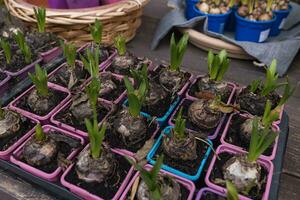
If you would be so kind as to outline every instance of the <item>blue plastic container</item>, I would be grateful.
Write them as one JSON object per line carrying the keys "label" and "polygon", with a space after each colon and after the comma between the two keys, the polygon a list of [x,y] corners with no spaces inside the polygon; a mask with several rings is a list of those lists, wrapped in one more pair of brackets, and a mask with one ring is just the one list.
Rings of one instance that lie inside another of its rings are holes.
{"label": "blue plastic container", "polygon": [[[207,160],[211,152],[211,148],[209,146],[203,158],[196,174],[193,175],[187,174],[183,172],[173,168],[164,164],[162,165],[162,169],[163,169],[176,175],[187,179],[193,181],[194,181],[198,180],[204,167]],[[154,145],[148,154],[147,157],[148,163],[149,161],[152,166],[153,164],[154,166],[155,162],[152,158],[153,158],[156,152],[160,146],[162,142],[163,136],[165,134],[170,134],[170,130],[174,127],[173,126],[169,126],[164,129]],[[210,143],[212,146],[212,142],[209,140],[207,140],[209,144]]]}
{"label": "blue plastic container", "polygon": [[207,25],[208,31],[209,31],[222,34],[224,33],[225,24],[226,24],[229,17],[232,12],[231,8],[227,13],[223,14],[208,14],[204,13],[197,9],[196,4],[193,8],[194,10],[197,14],[197,16],[207,16],[208,20],[208,24]]}
{"label": "blue plastic container", "polygon": [[238,7],[239,6],[235,5],[230,9],[232,10],[231,14],[230,14],[226,24],[225,26],[225,30],[232,32],[236,31],[235,30],[236,22],[235,16],[235,12],[237,12]]}
{"label": "blue plastic container", "polygon": [[[161,127],[162,127],[167,123],[168,119],[171,115],[180,101],[180,97],[177,97],[175,101],[171,104],[168,110],[163,117],[157,118],[156,119],[156,120],[160,126]],[[147,113],[143,112],[141,112],[141,115],[147,118],[155,117]],[[128,106],[128,99],[126,99],[123,104],[124,106]]]}
{"label": "blue plastic container", "polygon": [[292,7],[293,6],[289,5],[289,9],[287,10],[283,10],[273,11],[273,12],[276,16],[276,20],[273,24],[272,28],[271,29],[270,36],[278,36],[280,34],[281,30],[282,29],[289,14],[292,9]]}
{"label": "blue plastic container", "polygon": [[200,0],[186,0],[185,3],[186,1],[186,5],[185,14],[187,19],[189,20],[197,16],[198,16],[196,12],[195,12],[193,8],[199,1]]}
{"label": "blue plastic container", "polygon": [[239,16],[237,12],[235,13],[236,23],[235,40],[240,41],[245,41],[261,43],[265,41],[269,36],[269,34],[274,23],[276,19],[275,15],[272,20],[268,21],[251,21],[240,16]]}

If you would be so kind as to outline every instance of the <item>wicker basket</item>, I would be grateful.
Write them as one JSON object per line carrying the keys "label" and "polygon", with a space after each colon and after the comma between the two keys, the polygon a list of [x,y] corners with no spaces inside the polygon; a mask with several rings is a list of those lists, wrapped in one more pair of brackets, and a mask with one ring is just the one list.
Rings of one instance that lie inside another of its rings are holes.
{"label": "wicker basket", "polygon": [[[90,26],[97,18],[101,21],[104,27],[103,30],[103,43],[108,44],[112,44],[115,37],[120,34],[124,36],[129,41],[134,37],[138,28],[141,24],[142,9],[150,0],[124,0],[122,1],[108,5],[91,8],[79,9],[70,9],[66,10],[62,9],[47,9],[46,16],[47,24],[47,31],[52,32],[65,39],[68,41],[72,41],[78,45],[81,45],[87,42],[91,41]],[[28,3],[24,0],[4,0],[7,7],[11,14],[26,22],[32,27],[36,27],[36,21],[33,10],[34,5]]]}

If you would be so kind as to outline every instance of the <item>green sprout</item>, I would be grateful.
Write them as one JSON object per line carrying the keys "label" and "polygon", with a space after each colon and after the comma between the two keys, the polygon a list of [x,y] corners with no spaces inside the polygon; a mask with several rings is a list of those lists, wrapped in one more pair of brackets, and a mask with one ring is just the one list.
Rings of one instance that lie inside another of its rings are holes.
{"label": "green sprout", "polygon": [[40,8],[40,7],[38,8],[32,8],[34,9],[34,13],[37,20],[38,31],[41,33],[44,33],[45,32],[46,16],[46,9],[44,8]]}
{"label": "green sprout", "polygon": [[75,68],[76,52],[76,46],[73,44],[67,44],[62,42],[61,45],[63,49],[63,52],[64,56],[66,59],[68,66],[74,69]]}
{"label": "green sprout", "polygon": [[145,98],[145,96],[148,90],[146,81],[143,79],[139,86],[137,90],[135,90],[132,84],[129,80],[127,76],[124,77],[124,82],[127,89],[128,102],[129,106],[129,113],[130,113],[132,117],[138,117],[140,114],[141,109]]}
{"label": "green sprout", "polygon": [[254,9],[255,1],[256,0],[248,0],[247,5],[248,3],[248,8],[249,14],[252,14]]}
{"label": "green sprout", "polygon": [[159,157],[156,162],[152,169],[149,171],[146,170],[138,164],[129,159],[127,159],[135,168],[137,170],[140,172],[140,175],[143,180],[147,186],[149,190],[150,199],[155,200],[160,200],[162,199],[160,189],[160,187],[157,181],[157,178],[162,165],[163,163],[164,157],[163,155]]}
{"label": "green sprout", "polygon": [[24,35],[22,32],[18,31],[17,34],[14,35],[15,40],[19,47],[25,58],[25,61],[27,64],[31,62],[32,56],[31,50],[27,43],[26,43]]}
{"label": "green sprout", "polygon": [[260,79],[259,79],[252,81],[252,83],[250,85],[250,91],[253,93],[255,93],[260,87],[262,83]]}
{"label": "green sprout", "polygon": [[226,181],[227,195],[227,200],[236,200],[240,199],[238,197],[238,193],[236,188],[233,183],[229,182],[231,181]]}
{"label": "green sprout", "polygon": [[175,120],[175,124],[174,129],[175,135],[178,139],[182,139],[185,138],[185,131],[184,133],[186,125],[186,120],[182,118],[183,107],[182,109],[182,106],[178,114],[176,119]]}
{"label": "green sprout", "polygon": [[149,88],[148,70],[148,68],[147,64],[143,64],[143,66],[140,70],[138,69],[131,69],[130,72],[136,84],[139,85],[144,81],[146,82],[147,88]]}
{"label": "green sprout", "polygon": [[271,104],[270,100],[267,100],[265,107],[264,113],[262,119],[262,123],[265,127],[269,127],[272,123],[273,122],[277,120],[278,120],[279,116],[277,112],[271,112],[271,108],[272,104]]}
{"label": "green sprout", "polygon": [[236,1],[234,0],[230,0],[228,6],[230,8],[232,8],[235,4]]}
{"label": "green sprout", "polygon": [[211,80],[220,81],[222,80],[225,74],[229,67],[230,60],[227,58],[227,54],[226,50],[222,50],[218,55],[214,55],[211,50],[210,52],[209,50],[208,57],[208,72]]}
{"label": "green sprout", "polygon": [[114,44],[117,49],[118,53],[120,56],[124,56],[126,53],[126,40],[123,36],[119,35],[115,38],[114,43]]}
{"label": "green sprout", "polygon": [[6,40],[2,39],[0,40],[1,46],[1,47],[3,50],[6,60],[7,64],[10,64],[11,62],[12,57],[11,52],[11,48],[9,44]]}
{"label": "green sprout", "polygon": [[44,97],[47,97],[49,93],[48,88],[47,82],[48,80],[47,73],[46,69],[42,69],[39,64],[36,64],[35,67],[35,75],[28,73],[28,75],[29,77],[36,87],[38,94]]}
{"label": "green sprout", "polygon": [[274,0],[267,0],[267,4],[266,11],[269,12],[271,11],[273,3]]}
{"label": "green sprout", "polygon": [[86,51],[87,58],[83,57],[85,56],[80,55],[80,58],[84,65],[85,69],[89,72],[92,77],[98,77],[99,75],[99,56],[100,58],[99,51],[99,47],[96,47],[96,49],[92,51],[91,49],[87,48]]}
{"label": "green sprout", "polygon": [[41,124],[37,124],[35,128],[35,139],[38,141],[45,141],[46,137],[46,135],[43,131]]}
{"label": "green sprout", "polygon": [[278,107],[279,107],[286,103],[289,98],[291,97],[296,90],[300,83],[300,82],[297,83],[295,87],[292,87],[290,82],[287,76],[286,78],[286,82],[283,94],[277,106]]}
{"label": "green sprout", "polygon": [[100,45],[101,41],[102,43],[102,38],[103,26],[101,22],[97,19],[96,18],[94,26],[92,26],[90,32],[91,30],[91,34],[95,43],[98,45]]}
{"label": "green sprout", "polygon": [[89,101],[93,110],[95,116],[97,113],[96,111],[97,107],[97,102],[99,91],[101,87],[101,84],[99,78],[95,77],[93,77],[90,84],[86,87],[85,91],[89,98]]}
{"label": "green sprout", "polygon": [[184,56],[186,50],[189,37],[188,33],[185,33],[177,44],[176,44],[174,32],[171,37],[170,44],[170,60],[171,58],[170,65],[170,69],[173,71],[179,71],[181,65],[183,60],[183,56]]}
{"label": "green sprout", "polygon": [[0,120],[3,120],[5,117],[5,111],[2,107],[2,103],[0,100]]}
{"label": "green sprout", "polygon": [[273,132],[269,127],[264,127],[263,129],[259,129],[258,126],[258,119],[256,116],[253,121],[253,124],[251,138],[249,150],[249,152],[247,156],[248,161],[251,162],[255,162],[259,157],[275,140],[277,136],[277,133]]}
{"label": "green sprout", "polygon": [[100,131],[98,125],[97,118],[94,118],[93,123],[90,120],[86,119],[85,120],[85,124],[88,131],[88,134],[90,142],[90,148],[91,154],[93,159],[96,159],[100,157],[102,148],[102,143],[105,137],[106,129],[106,123],[103,123],[100,129]]}

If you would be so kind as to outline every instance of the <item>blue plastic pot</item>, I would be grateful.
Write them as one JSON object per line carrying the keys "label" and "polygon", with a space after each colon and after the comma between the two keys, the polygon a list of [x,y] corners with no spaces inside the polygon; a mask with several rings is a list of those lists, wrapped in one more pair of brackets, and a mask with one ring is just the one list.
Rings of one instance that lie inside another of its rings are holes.
{"label": "blue plastic pot", "polygon": [[[173,168],[164,164],[162,165],[162,169],[163,169],[176,175],[192,181],[194,181],[198,180],[204,167],[207,160],[211,152],[211,148],[209,146],[199,166],[197,173],[192,175],[191,174],[187,174],[183,172]],[[155,161],[153,160],[153,156],[154,158],[156,152],[160,146],[162,142],[164,134],[168,135],[173,127],[174,126],[169,126],[164,129],[154,145],[148,154],[147,157],[148,163],[149,161],[151,165],[155,165]],[[213,143],[209,140],[207,140],[209,144],[213,145],[211,144]]]}
{"label": "blue plastic pot", "polygon": [[232,32],[236,31],[235,30],[236,22],[235,16],[235,12],[237,12],[238,7],[239,6],[235,5],[231,8],[232,11],[229,16],[229,17],[225,26],[225,30]]}
{"label": "blue plastic pot", "polygon": [[[157,118],[156,119],[156,120],[160,126],[161,127],[162,127],[166,124],[168,119],[173,112],[180,101],[180,97],[177,97],[175,101],[171,104],[167,112],[165,113],[163,117]],[[150,114],[143,112],[141,112],[141,115],[147,118],[155,117],[156,116],[151,116]],[[124,106],[128,106],[128,99],[126,99],[123,104]]]}
{"label": "blue plastic pot", "polygon": [[197,16],[198,16],[194,9],[192,8],[200,1],[198,0],[188,0],[184,1],[186,2],[186,7],[185,14],[187,19],[189,20]]}
{"label": "blue plastic pot", "polygon": [[281,10],[273,11],[273,12],[276,17],[276,19],[271,29],[270,36],[278,36],[280,34],[281,30],[282,29],[289,14],[292,9],[292,6],[289,5],[289,9],[287,10]]}
{"label": "blue plastic pot", "polygon": [[223,14],[208,14],[204,13],[197,9],[196,4],[193,8],[194,10],[197,14],[197,16],[207,16],[208,20],[208,24],[207,25],[208,31],[209,31],[222,34],[224,33],[224,28],[227,21],[229,17],[232,12],[231,8],[227,13]]}
{"label": "blue plastic pot", "polygon": [[244,41],[255,42],[260,43],[265,41],[268,37],[274,22],[275,22],[276,18],[276,16],[274,16],[272,20],[266,21],[251,21],[240,16],[239,16],[237,12],[235,13],[236,23],[235,40],[240,41]]}

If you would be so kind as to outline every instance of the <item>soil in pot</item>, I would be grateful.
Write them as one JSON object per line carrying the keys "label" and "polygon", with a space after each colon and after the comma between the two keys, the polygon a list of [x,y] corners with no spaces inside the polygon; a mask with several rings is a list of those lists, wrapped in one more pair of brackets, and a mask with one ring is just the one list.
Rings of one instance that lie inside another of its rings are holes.
{"label": "soil in pot", "polygon": [[[136,152],[143,147],[147,140],[149,140],[157,129],[157,125],[155,121],[151,119],[148,119],[144,117],[140,116],[137,118],[133,118],[129,113],[127,108],[120,109],[116,114],[109,118],[109,127],[105,136],[105,141],[110,144],[111,148],[116,148],[125,149],[132,152]],[[128,132],[130,134],[127,134],[127,130]]]}
{"label": "soil in pot", "polygon": [[197,79],[197,80],[191,87],[189,93],[189,95],[200,99],[202,98],[207,99],[213,99],[217,96],[221,96],[221,101],[227,103],[230,96],[232,92],[232,88],[228,87],[227,83],[222,81],[218,82],[213,80],[210,80],[208,76],[204,76],[206,77],[201,77]]}
{"label": "soil in pot", "polygon": [[279,103],[280,97],[277,93],[273,92],[267,95],[268,96],[263,96],[259,95],[260,91],[260,89],[257,90],[256,93],[252,93],[250,90],[250,89],[249,85],[248,87],[242,90],[238,95],[237,99],[237,103],[240,105],[241,109],[246,111],[253,115],[262,116],[264,112],[267,100],[270,100],[272,105],[272,109],[274,109],[277,105]]}
{"label": "soil in pot", "polygon": [[18,114],[11,111],[5,111],[5,115],[4,119],[0,120],[0,151],[4,151],[8,149],[10,147],[33,128],[34,124],[28,119]]}
{"label": "soil in pot", "polygon": [[[87,95],[86,95],[82,93],[77,94],[79,95],[73,96],[73,100],[71,104],[64,109],[59,112],[55,117],[55,120],[73,127],[79,130],[83,131],[87,131],[85,123],[85,118],[92,119],[93,116],[93,112],[90,105]],[[98,122],[101,122],[105,117],[107,115],[111,108],[106,104],[100,101],[98,101],[97,108],[98,118]]]}
{"label": "soil in pot", "polygon": [[[241,127],[244,122],[248,119],[239,115],[234,115],[232,118],[227,134],[225,138],[225,141],[236,146],[241,147],[245,150],[249,149],[250,142],[250,138],[246,138],[245,139],[244,134],[241,134],[243,131]],[[271,145],[262,155],[269,156],[272,154],[273,149],[273,145]]]}
{"label": "soil in pot", "polygon": [[[220,159],[216,159],[216,161],[212,170],[211,174],[209,178],[211,182],[215,184],[226,188],[226,182],[224,181],[224,177],[223,168],[228,160],[232,158],[234,156],[233,155],[226,152],[218,154],[218,155]],[[261,168],[261,172],[260,177],[261,182],[260,186],[257,185],[250,190],[247,196],[248,197],[254,200],[258,200],[262,199],[266,186],[266,182],[268,173],[266,169],[262,166]]]}
{"label": "soil in pot", "polygon": [[7,76],[7,75],[1,72],[0,73],[0,82],[4,80]]}
{"label": "soil in pot", "polygon": [[[59,167],[63,165],[68,162],[67,157],[77,148],[81,147],[80,140],[71,137],[63,134],[56,131],[51,130],[50,132],[46,134],[46,138],[45,142],[36,141],[35,137],[32,137],[25,145],[19,159],[23,162],[28,164],[42,171],[47,173],[51,173],[55,171]],[[43,150],[46,151],[46,148],[48,148],[47,154],[42,154]]]}
{"label": "soil in pot", "polygon": [[31,49],[35,51],[37,53],[43,53],[48,51],[56,47],[59,47],[60,45],[60,39],[54,34],[46,32],[42,33],[36,32],[28,32],[26,35],[26,40]]}
{"label": "soil in pot", "polygon": [[66,181],[86,190],[91,193],[100,197],[104,199],[112,199],[122,184],[123,181],[127,175],[131,167],[130,163],[123,157],[117,154],[112,154],[116,164],[116,166],[112,175],[107,179],[100,183],[95,181],[96,182],[86,182],[78,178],[77,171],[76,173],[75,167],[72,168],[65,178]]}
{"label": "soil in pot", "polygon": [[20,98],[18,102],[17,107],[35,114],[42,116],[46,115],[54,109],[61,101],[67,97],[67,93],[62,92],[51,88],[49,88],[49,94],[47,97],[43,97],[39,95],[36,89],[34,89],[30,92]]}
{"label": "soil in pot", "polygon": [[218,195],[218,194],[213,193],[209,191],[208,191],[204,193],[203,193],[200,200],[226,200],[226,198]]}
{"label": "soil in pot", "polygon": [[101,75],[100,73],[101,87],[101,88],[99,92],[99,97],[109,101],[113,101],[117,99],[125,90],[125,85],[123,79],[118,79],[110,73],[102,73]]}
{"label": "soil in pot", "polygon": [[[75,66],[74,70],[68,67],[67,64],[62,67],[59,71],[50,78],[49,77],[49,82],[51,82],[59,85],[69,89],[73,91],[75,91],[83,82],[87,80],[90,76],[89,72],[82,68],[84,67],[78,62],[75,62]],[[72,75],[72,80],[71,78]]]}

